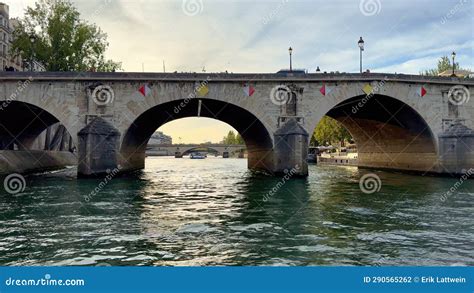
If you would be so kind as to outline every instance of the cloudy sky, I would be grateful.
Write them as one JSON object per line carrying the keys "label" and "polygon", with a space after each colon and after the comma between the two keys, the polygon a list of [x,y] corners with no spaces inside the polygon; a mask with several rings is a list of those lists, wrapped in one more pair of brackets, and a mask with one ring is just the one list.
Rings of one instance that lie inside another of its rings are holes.
{"label": "cloudy sky", "polygon": [[[123,62],[124,71],[163,71],[163,60],[167,71],[202,71],[204,67],[207,72],[225,71],[234,72],[275,72],[288,66],[288,47],[293,46],[294,67],[307,69],[313,73],[318,65],[322,71],[356,72],[360,69],[357,42],[361,35],[365,40],[364,69],[369,69],[373,72],[396,72],[416,74],[435,65],[441,56],[450,54],[454,49],[457,54],[456,60],[463,67],[474,69],[474,0],[446,0],[440,1],[418,0],[252,0],[76,0],[74,2],[85,19],[98,25],[108,34],[110,45],[107,57]],[[193,118],[186,121],[177,121],[161,127],[176,139],[181,136],[183,141],[218,141],[230,126],[209,120]],[[11,16],[22,16],[25,7],[34,4],[34,0],[7,0]],[[192,129],[191,125],[200,125],[199,131]]]}

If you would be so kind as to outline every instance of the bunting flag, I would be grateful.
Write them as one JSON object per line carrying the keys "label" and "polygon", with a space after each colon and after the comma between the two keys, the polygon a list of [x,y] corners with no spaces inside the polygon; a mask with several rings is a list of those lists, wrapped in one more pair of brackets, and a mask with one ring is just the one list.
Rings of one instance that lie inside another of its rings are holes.
{"label": "bunting flag", "polygon": [[373,92],[373,88],[370,84],[366,84],[362,89],[363,92],[367,95],[371,95]]}
{"label": "bunting flag", "polygon": [[255,91],[255,88],[253,86],[246,84],[245,86],[244,84],[243,90],[245,94],[249,97],[253,95]]}
{"label": "bunting flag", "polygon": [[334,88],[335,87],[326,86],[328,85],[323,85],[320,89],[320,93],[324,96],[329,95],[329,94]]}
{"label": "bunting flag", "polygon": [[417,89],[417,94],[421,97],[425,96],[427,92],[425,88],[422,86]]}
{"label": "bunting flag", "polygon": [[208,88],[207,84],[201,84],[196,88],[196,92],[199,97],[203,97],[207,95],[209,92],[209,86]]}
{"label": "bunting flag", "polygon": [[147,97],[151,92],[151,88],[146,84],[142,85],[139,89],[139,92],[145,97]]}

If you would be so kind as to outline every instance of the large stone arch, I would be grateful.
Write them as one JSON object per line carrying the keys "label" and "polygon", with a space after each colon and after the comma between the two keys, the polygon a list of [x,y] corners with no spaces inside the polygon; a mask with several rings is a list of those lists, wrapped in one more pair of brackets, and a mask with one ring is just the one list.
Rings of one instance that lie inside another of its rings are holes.
{"label": "large stone arch", "polygon": [[133,120],[123,134],[120,147],[119,163],[124,171],[144,168],[145,151],[147,143],[152,134],[162,125],[171,121],[182,118],[198,116],[217,119],[230,125],[236,129],[240,134],[245,142],[248,152],[248,167],[252,169],[270,171],[273,167],[273,133],[265,123],[255,114],[241,106],[231,103],[215,99],[205,98],[195,98],[187,100],[179,99],[162,103],[154,106],[144,111]]}
{"label": "large stone arch", "polygon": [[428,111],[420,112],[417,108],[424,103],[407,104],[405,99],[385,95],[376,93],[370,94],[360,94],[342,99],[324,113],[319,113],[319,120],[326,115],[339,121],[352,134],[358,149],[358,167],[381,168],[429,173],[440,172],[437,137],[431,126],[438,122],[439,117]]}
{"label": "large stone arch", "polygon": [[54,117],[54,123],[59,123],[64,126],[73,139],[73,143],[77,146],[77,132],[83,127],[84,123],[79,117],[79,108],[77,104],[76,96],[78,92],[76,84],[73,89],[70,84],[57,82],[38,82],[32,77],[25,77],[25,79],[16,82],[10,81],[1,82],[0,90],[0,111],[5,114],[13,103],[23,103],[31,108],[37,107],[37,112],[43,111],[47,115]]}
{"label": "large stone arch", "polygon": [[75,148],[70,133],[67,133],[67,129],[58,118],[44,109],[26,102],[10,99],[0,101],[0,174],[5,174],[13,172],[25,173],[38,172],[62,168],[65,166],[77,164],[77,157],[74,153]]}
{"label": "large stone arch", "polygon": [[[20,150],[29,150],[40,134],[44,132],[47,128],[59,123],[68,131],[67,125],[62,124],[60,120],[48,111],[35,105],[26,102],[14,100],[5,100],[0,102],[1,109],[0,122],[0,149],[7,150],[19,149]],[[67,133],[71,136],[71,132]]]}

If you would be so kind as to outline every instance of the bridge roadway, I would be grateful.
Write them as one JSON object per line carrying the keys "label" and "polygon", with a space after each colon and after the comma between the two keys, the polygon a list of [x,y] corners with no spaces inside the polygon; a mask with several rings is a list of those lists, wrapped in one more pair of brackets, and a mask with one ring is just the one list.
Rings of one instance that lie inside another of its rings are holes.
{"label": "bridge roadway", "polygon": [[327,115],[341,122],[354,138],[359,152],[358,163],[360,167],[381,168],[411,172],[446,174],[462,174],[474,166],[474,100],[472,96],[474,80],[451,77],[431,77],[412,75],[375,73],[353,74],[253,74],[141,73],[101,73],[1,72],[0,77],[0,145],[4,150],[29,152],[36,139],[52,125],[60,123],[71,136],[72,149],[77,150],[78,173],[82,176],[98,176],[113,168],[126,172],[143,168],[147,143],[151,135],[162,125],[173,120],[188,117],[209,117],[228,123],[240,133],[246,144],[248,155],[248,167],[278,175],[294,167],[298,171],[293,174],[305,177],[308,173],[306,161],[309,136],[322,117]]}

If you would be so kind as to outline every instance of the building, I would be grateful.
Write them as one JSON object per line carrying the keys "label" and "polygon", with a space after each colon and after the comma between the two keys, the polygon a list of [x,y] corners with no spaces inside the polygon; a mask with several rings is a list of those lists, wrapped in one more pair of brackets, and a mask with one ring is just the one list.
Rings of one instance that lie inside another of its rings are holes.
{"label": "building", "polygon": [[0,2],[0,66],[1,66],[0,70],[5,70],[5,68],[9,66],[9,62],[8,58],[9,48],[11,37],[10,25],[9,18],[9,6],[5,4]]}
{"label": "building", "polygon": [[163,132],[159,131],[158,131],[153,134],[148,143],[149,144],[161,144],[159,145],[168,144],[172,144],[172,137],[164,134]]}
{"label": "building", "polygon": [[45,68],[43,64],[37,61],[23,60],[21,56],[19,55],[14,56],[11,52],[11,48],[13,40],[13,33],[15,29],[19,27],[19,20],[14,18],[12,19],[9,18],[9,7],[7,4],[0,2],[0,71],[17,71],[32,70],[30,69],[32,66],[33,71],[45,71]]}

